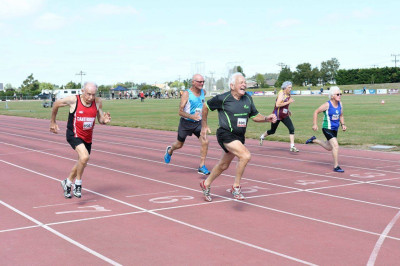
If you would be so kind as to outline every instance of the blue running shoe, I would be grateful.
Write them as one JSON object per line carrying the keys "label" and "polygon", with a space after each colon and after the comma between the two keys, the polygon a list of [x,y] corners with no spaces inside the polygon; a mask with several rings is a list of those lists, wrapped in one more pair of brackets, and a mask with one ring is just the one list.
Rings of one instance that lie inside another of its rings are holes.
{"label": "blue running shoe", "polygon": [[202,167],[198,168],[198,173],[205,175],[209,175],[210,173],[210,172],[204,164]]}
{"label": "blue running shoe", "polygon": [[169,164],[171,159],[171,156],[168,152],[170,148],[171,150],[171,146],[169,146],[166,148],[166,152],[164,156],[164,160],[166,164]]}
{"label": "blue running shoe", "polygon": [[334,172],[338,172],[342,173],[345,171],[339,167],[341,166],[338,166],[333,169]]}
{"label": "blue running shoe", "polygon": [[315,138],[317,137],[313,136],[311,138],[307,140],[305,144],[309,144],[313,142],[313,140],[317,139]]}

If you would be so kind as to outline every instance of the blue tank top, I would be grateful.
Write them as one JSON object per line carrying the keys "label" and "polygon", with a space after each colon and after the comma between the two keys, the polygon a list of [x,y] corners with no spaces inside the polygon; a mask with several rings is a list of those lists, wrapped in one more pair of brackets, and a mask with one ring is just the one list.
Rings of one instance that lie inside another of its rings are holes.
{"label": "blue tank top", "polygon": [[[202,89],[201,88],[201,93],[199,97],[195,96],[191,90],[189,89],[188,88],[189,97],[187,102],[184,108],[184,112],[188,113],[192,115],[196,113],[197,111],[200,115],[201,117],[202,113],[203,104],[205,100],[204,90]],[[186,119],[194,122],[195,120],[184,118]]]}
{"label": "blue tank top", "polygon": [[329,105],[329,108],[325,111],[324,112],[324,116],[323,123],[322,127],[328,129],[337,131],[339,127],[340,122],[341,108],[341,104],[342,103],[338,102],[338,107],[335,108],[332,104],[331,101],[328,101]]}

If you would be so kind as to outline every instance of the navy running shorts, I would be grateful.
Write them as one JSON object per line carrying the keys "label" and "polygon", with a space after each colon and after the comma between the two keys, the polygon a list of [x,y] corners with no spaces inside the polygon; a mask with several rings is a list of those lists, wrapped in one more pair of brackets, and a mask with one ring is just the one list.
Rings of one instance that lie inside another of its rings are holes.
{"label": "navy running shorts", "polygon": [[328,141],[333,138],[337,138],[337,135],[338,131],[336,130],[332,130],[324,128],[322,128],[322,131]]}

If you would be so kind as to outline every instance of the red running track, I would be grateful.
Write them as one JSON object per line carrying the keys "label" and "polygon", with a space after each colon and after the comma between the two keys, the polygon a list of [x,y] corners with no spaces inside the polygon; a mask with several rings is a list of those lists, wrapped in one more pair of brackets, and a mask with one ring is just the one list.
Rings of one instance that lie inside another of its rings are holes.
{"label": "red running track", "polygon": [[[64,199],[60,184],[76,161],[76,155],[65,140],[65,123],[60,122],[61,132],[57,135],[48,132],[49,121],[17,117],[0,116],[1,135],[0,144],[0,174],[2,182],[0,189],[0,256],[2,265],[49,265],[70,264],[93,265],[244,265],[398,265],[400,260],[400,203],[399,199],[400,177],[399,153],[340,149],[340,164],[346,173],[333,173],[331,154],[316,145],[298,145],[300,152],[296,154],[289,153],[287,143],[266,141],[261,148],[256,140],[246,139],[246,144],[252,154],[252,159],[245,171],[242,183],[246,201],[234,201],[227,190],[233,182],[236,162],[214,182],[211,191],[214,200],[211,204],[204,201],[198,183],[205,177],[197,173],[199,158],[199,143],[195,137],[189,137],[184,147],[175,152],[169,165],[163,163],[165,147],[175,141],[177,133],[151,130],[96,125],[91,158],[83,176],[83,198]],[[210,170],[216,164],[222,153],[214,137],[210,135],[210,145],[206,164]]]}

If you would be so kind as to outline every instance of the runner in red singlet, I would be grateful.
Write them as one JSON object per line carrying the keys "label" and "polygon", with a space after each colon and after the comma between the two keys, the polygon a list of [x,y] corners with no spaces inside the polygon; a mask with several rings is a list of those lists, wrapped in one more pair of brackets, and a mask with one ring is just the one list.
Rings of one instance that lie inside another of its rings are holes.
{"label": "runner in red singlet", "polygon": [[95,124],[96,116],[100,124],[106,124],[110,122],[111,118],[110,114],[102,111],[102,102],[100,97],[96,97],[97,85],[91,82],[86,82],[82,90],[82,95],[76,95],[70,96],[57,100],[53,106],[50,124],[50,131],[57,134],[59,130],[56,120],[58,109],[61,107],[69,106],[70,108],[67,127],[66,136],[68,142],[71,146],[78,154],[78,160],[72,169],[67,179],[63,180],[61,184],[64,190],[64,196],[67,198],[71,198],[71,184],[74,183],[73,195],[79,198],[81,197],[82,183],[82,175],[89,159],[91,149],[93,130]]}

